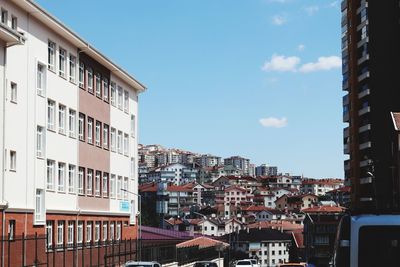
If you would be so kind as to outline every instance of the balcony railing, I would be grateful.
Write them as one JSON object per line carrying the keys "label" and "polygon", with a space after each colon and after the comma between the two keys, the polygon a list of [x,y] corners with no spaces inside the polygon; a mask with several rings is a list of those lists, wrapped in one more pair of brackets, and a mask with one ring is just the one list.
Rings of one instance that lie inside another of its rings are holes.
{"label": "balcony railing", "polygon": [[367,71],[363,73],[358,76],[358,81],[360,82],[364,80],[365,79],[370,77],[370,73],[371,72]]}
{"label": "balcony railing", "polygon": [[348,144],[344,144],[344,154],[350,154],[349,145]]}
{"label": "balcony railing", "polygon": [[343,115],[343,122],[349,122],[349,113],[347,112],[346,111]]}
{"label": "balcony railing", "polygon": [[371,130],[371,124],[367,124],[365,125],[360,127],[359,129],[359,133],[365,132],[366,131]]}
{"label": "balcony railing", "polygon": [[357,65],[360,65],[366,61],[369,60],[369,53],[367,53],[364,55],[360,58],[359,58],[357,63],[359,64]]}
{"label": "balcony railing", "polygon": [[370,106],[366,106],[368,107],[365,107],[359,110],[358,115],[360,116],[365,114],[369,112],[370,112]]}
{"label": "balcony railing", "polygon": [[370,89],[365,89],[358,94],[358,98],[360,99],[365,96],[370,95]]}
{"label": "balcony railing", "polygon": [[364,44],[369,42],[369,37],[367,36],[365,37],[358,42],[357,44],[357,48],[359,48],[364,45]]}
{"label": "balcony railing", "polygon": [[371,144],[372,146],[371,142],[367,142],[363,143],[359,145],[359,149],[361,150],[369,148],[371,148]]}
{"label": "balcony railing", "polygon": [[368,7],[368,2],[366,0],[362,0],[360,4],[360,6],[357,10],[356,12],[358,15],[361,11],[363,9]]}
{"label": "balcony railing", "polygon": [[368,166],[372,164],[372,160],[371,159],[367,159],[367,160],[360,161],[360,167],[364,167]]}
{"label": "balcony railing", "polygon": [[345,138],[349,137],[349,127],[345,127],[343,130],[343,137]]}

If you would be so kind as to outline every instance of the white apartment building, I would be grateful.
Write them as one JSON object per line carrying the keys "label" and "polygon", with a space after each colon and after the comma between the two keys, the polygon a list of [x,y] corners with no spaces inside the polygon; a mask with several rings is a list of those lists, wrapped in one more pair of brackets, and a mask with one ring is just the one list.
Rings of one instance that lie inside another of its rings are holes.
{"label": "white apartment building", "polygon": [[[114,239],[135,238],[137,231],[136,217],[138,208],[137,193],[137,129],[138,95],[145,90],[144,86],[35,3],[28,0],[0,1],[1,14],[0,31],[0,87],[1,106],[0,111],[0,145],[4,152],[0,162],[1,172],[0,192],[2,215],[1,228],[3,236],[19,235],[48,234],[49,246],[85,242]],[[134,193],[122,192],[122,188]]]}

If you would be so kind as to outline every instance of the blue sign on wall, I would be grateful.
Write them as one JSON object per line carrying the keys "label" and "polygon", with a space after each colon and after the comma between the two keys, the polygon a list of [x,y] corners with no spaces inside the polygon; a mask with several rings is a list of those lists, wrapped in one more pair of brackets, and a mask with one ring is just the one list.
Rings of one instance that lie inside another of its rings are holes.
{"label": "blue sign on wall", "polygon": [[128,201],[120,201],[120,211],[125,212],[130,212],[130,205]]}

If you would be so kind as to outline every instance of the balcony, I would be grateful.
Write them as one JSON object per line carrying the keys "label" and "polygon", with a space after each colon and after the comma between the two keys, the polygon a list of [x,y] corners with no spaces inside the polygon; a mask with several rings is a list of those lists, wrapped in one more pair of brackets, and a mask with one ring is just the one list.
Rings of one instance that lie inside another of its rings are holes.
{"label": "balcony", "polygon": [[357,44],[357,48],[359,48],[364,45],[364,44],[369,42],[369,37],[368,36],[360,40]]}
{"label": "balcony", "polygon": [[349,81],[348,80],[344,80],[342,83],[342,90],[344,91],[348,91],[349,87]]}
{"label": "balcony", "polygon": [[373,198],[371,197],[361,197],[360,200],[362,202],[369,202],[373,201]]}
{"label": "balcony", "polygon": [[350,170],[350,160],[345,160],[344,163],[344,170]]}
{"label": "balcony", "polygon": [[360,23],[357,27],[357,31],[361,30],[363,27],[369,24],[369,20],[367,19],[364,20],[364,21]]}
{"label": "balcony", "polygon": [[370,73],[369,71],[365,71],[365,72],[359,75],[358,77],[358,81],[360,82],[364,80],[365,79],[370,77]]}
{"label": "balcony", "polygon": [[341,3],[341,11],[342,11],[347,8],[347,0],[343,0]]}
{"label": "balcony", "polygon": [[344,149],[343,150],[344,154],[350,154],[349,144],[344,144]]}
{"label": "balcony", "polygon": [[368,2],[366,0],[362,0],[360,4],[360,6],[357,10],[356,13],[358,14],[360,13],[362,9],[367,8],[368,8]]}
{"label": "balcony", "polygon": [[361,58],[359,58],[357,62],[358,64],[359,65],[360,65],[366,61],[369,60],[369,53],[364,54]]}
{"label": "balcony", "polygon": [[366,131],[371,130],[371,124],[367,124],[365,125],[360,127],[359,129],[359,133],[365,132]]}
{"label": "balcony", "polygon": [[364,167],[368,166],[372,164],[372,160],[371,159],[367,159],[367,160],[360,161],[359,167],[360,165],[360,167]]}
{"label": "balcony", "polygon": [[344,95],[342,99],[343,105],[344,106],[349,104],[349,96],[347,93],[345,96]]}
{"label": "balcony", "polygon": [[359,145],[359,149],[361,150],[369,148],[371,148],[372,145],[371,142],[366,142],[364,143],[363,143]]}
{"label": "balcony", "polygon": [[358,94],[358,98],[360,99],[365,96],[370,95],[370,89],[365,89]]}
{"label": "balcony", "polygon": [[358,115],[360,116],[370,112],[370,106],[366,106],[368,107],[365,107],[359,110]]}
{"label": "balcony", "polygon": [[346,111],[343,115],[343,121],[344,123],[349,122],[349,113],[347,112]]}
{"label": "balcony", "polygon": [[343,137],[345,138],[349,137],[349,127],[345,127],[343,130]]}

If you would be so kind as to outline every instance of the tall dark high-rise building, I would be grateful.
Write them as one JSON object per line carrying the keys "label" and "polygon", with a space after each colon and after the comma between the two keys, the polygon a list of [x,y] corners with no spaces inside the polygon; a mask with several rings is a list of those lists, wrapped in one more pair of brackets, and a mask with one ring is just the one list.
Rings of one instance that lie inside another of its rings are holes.
{"label": "tall dark high-rise building", "polygon": [[343,90],[347,93],[343,98],[343,121],[349,124],[344,129],[344,153],[350,157],[344,163],[346,182],[352,185],[351,199],[353,212],[385,212],[399,210],[398,190],[396,186],[398,179],[398,163],[393,161],[394,145],[393,124],[391,112],[400,111],[400,9],[398,0],[345,0],[341,2],[342,18],[342,28]]}

